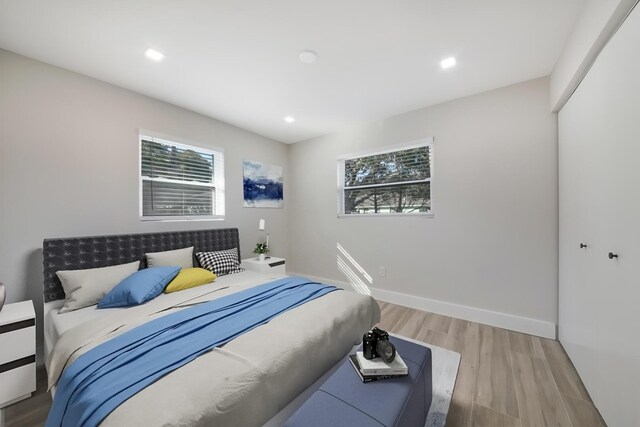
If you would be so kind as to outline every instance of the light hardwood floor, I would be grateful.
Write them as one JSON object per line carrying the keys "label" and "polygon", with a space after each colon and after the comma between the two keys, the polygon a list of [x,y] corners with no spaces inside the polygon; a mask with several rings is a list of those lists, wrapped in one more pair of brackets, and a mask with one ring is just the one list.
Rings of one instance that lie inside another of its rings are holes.
{"label": "light hardwood floor", "polygon": [[[605,425],[589,396],[578,375],[559,342],[545,339],[396,305],[380,302],[382,313],[380,327],[389,331],[458,352],[462,357],[447,423],[448,427],[470,426],[503,427],[541,427],[545,426],[596,427]],[[34,396],[5,409],[6,427],[27,427],[44,425],[51,401],[46,391],[46,374],[41,367],[38,371],[38,389]]]}
{"label": "light hardwood floor", "polygon": [[486,426],[491,427],[507,426],[530,427],[557,426],[579,427],[606,426],[593,404],[576,371],[559,342],[431,313],[424,312],[392,304],[379,302],[382,312],[380,327],[389,331],[458,352],[462,356],[447,423],[448,427]]}

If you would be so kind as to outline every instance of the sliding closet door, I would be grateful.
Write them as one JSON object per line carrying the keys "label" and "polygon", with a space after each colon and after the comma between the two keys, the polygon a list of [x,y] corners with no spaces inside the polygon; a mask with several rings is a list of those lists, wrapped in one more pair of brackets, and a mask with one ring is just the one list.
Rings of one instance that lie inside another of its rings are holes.
{"label": "sliding closet door", "polygon": [[[600,311],[595,309],[598,305],[601,278],[602,274],[594,266],[596,262],[595,255],[598,251],[596,242],[602,232],[595,226],[597,217],[602,216],[601,198],[603,193],[602,182],[596,179],[595,171],[599,170],[597,155],[599,145],[595,139],[591,137],[593,131],[582,126],[573,126],[572,123],[581,122],[581,117],[595,114],[595,111],[584,111],[593,106],[586,102],[583,108],[578,109],[568,104],[559,114],[559,281],[559,338],[579,372],[592,372],[598,365],[596,347]],[[599,386],[595,375],[581,376],[593,398]],[[581,105],[581,94],[577,93],[569,102]]]}
{"label": "sliding closet door", "polygon": [[[592,101],[598,99],[602,106],[596,128],[597,136],[604,141],[602,160],[602,182],[606,189],[602,206],[603,215],[598,218],[597,224],[602,234],[599,241],[602,248],[595,254],[602,279],[599,306],[602,315],[598,327],[599,374],[601,378],[602,393],[598,395],[601,412],[610,425],[640,426],[640,304],[640,8],[637,8],[599,58],[598,66],[591,69],[591,77],[584,90],[592,95]],[[619,257],[611,259],[607,256],[610,252]]]}
{"label": "sliding closet door", "polygon": [[[640,41],[640,8],[636,8],[603,51],[586,77],[559,115],[560,223],[560,287],[559,336],[605,420],[611,426],[640,426]],[[580,242],[588,244],[586,249],[579,249]],[[615,256],[609,259],[609,251]]]}

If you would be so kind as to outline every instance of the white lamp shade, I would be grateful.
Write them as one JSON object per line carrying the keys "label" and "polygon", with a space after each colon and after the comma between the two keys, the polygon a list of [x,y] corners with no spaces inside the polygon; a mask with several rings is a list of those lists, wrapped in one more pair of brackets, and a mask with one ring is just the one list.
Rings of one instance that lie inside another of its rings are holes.
{"label": "white lamp shade", "polygon": [[264,219],[260,219],[259,222],[259,230],[265,230],[265,221]]}

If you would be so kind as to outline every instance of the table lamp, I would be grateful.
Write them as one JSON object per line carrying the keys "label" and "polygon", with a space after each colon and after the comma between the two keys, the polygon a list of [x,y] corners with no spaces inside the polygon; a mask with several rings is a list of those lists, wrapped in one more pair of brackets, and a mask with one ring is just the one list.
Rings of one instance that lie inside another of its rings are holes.
{"label": "table lamp", "polygon": [[[266,223],[264,219],[260,219],[259,222],[259,230],[264,231],[265,231],[265,225]],[[269,233],[266,233],[266,243],[267,251],[269,248]],[[267,256],[266,258],[268,258]]]}

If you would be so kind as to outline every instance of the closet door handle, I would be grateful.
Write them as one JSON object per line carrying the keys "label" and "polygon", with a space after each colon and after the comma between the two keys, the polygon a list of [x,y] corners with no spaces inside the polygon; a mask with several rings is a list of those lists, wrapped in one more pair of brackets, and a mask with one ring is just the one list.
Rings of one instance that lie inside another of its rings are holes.
{"label": "closet door handle", "polygon": [[612,259],[617,258],[618,258],[618,254],[615,254],[611,252],[608,253],[608,258],[612,260]]}
{"label": "closet door handle", "polygon": [[587,248],[588,246],[587,244],[581,243],[580,244],[580,248]]}

